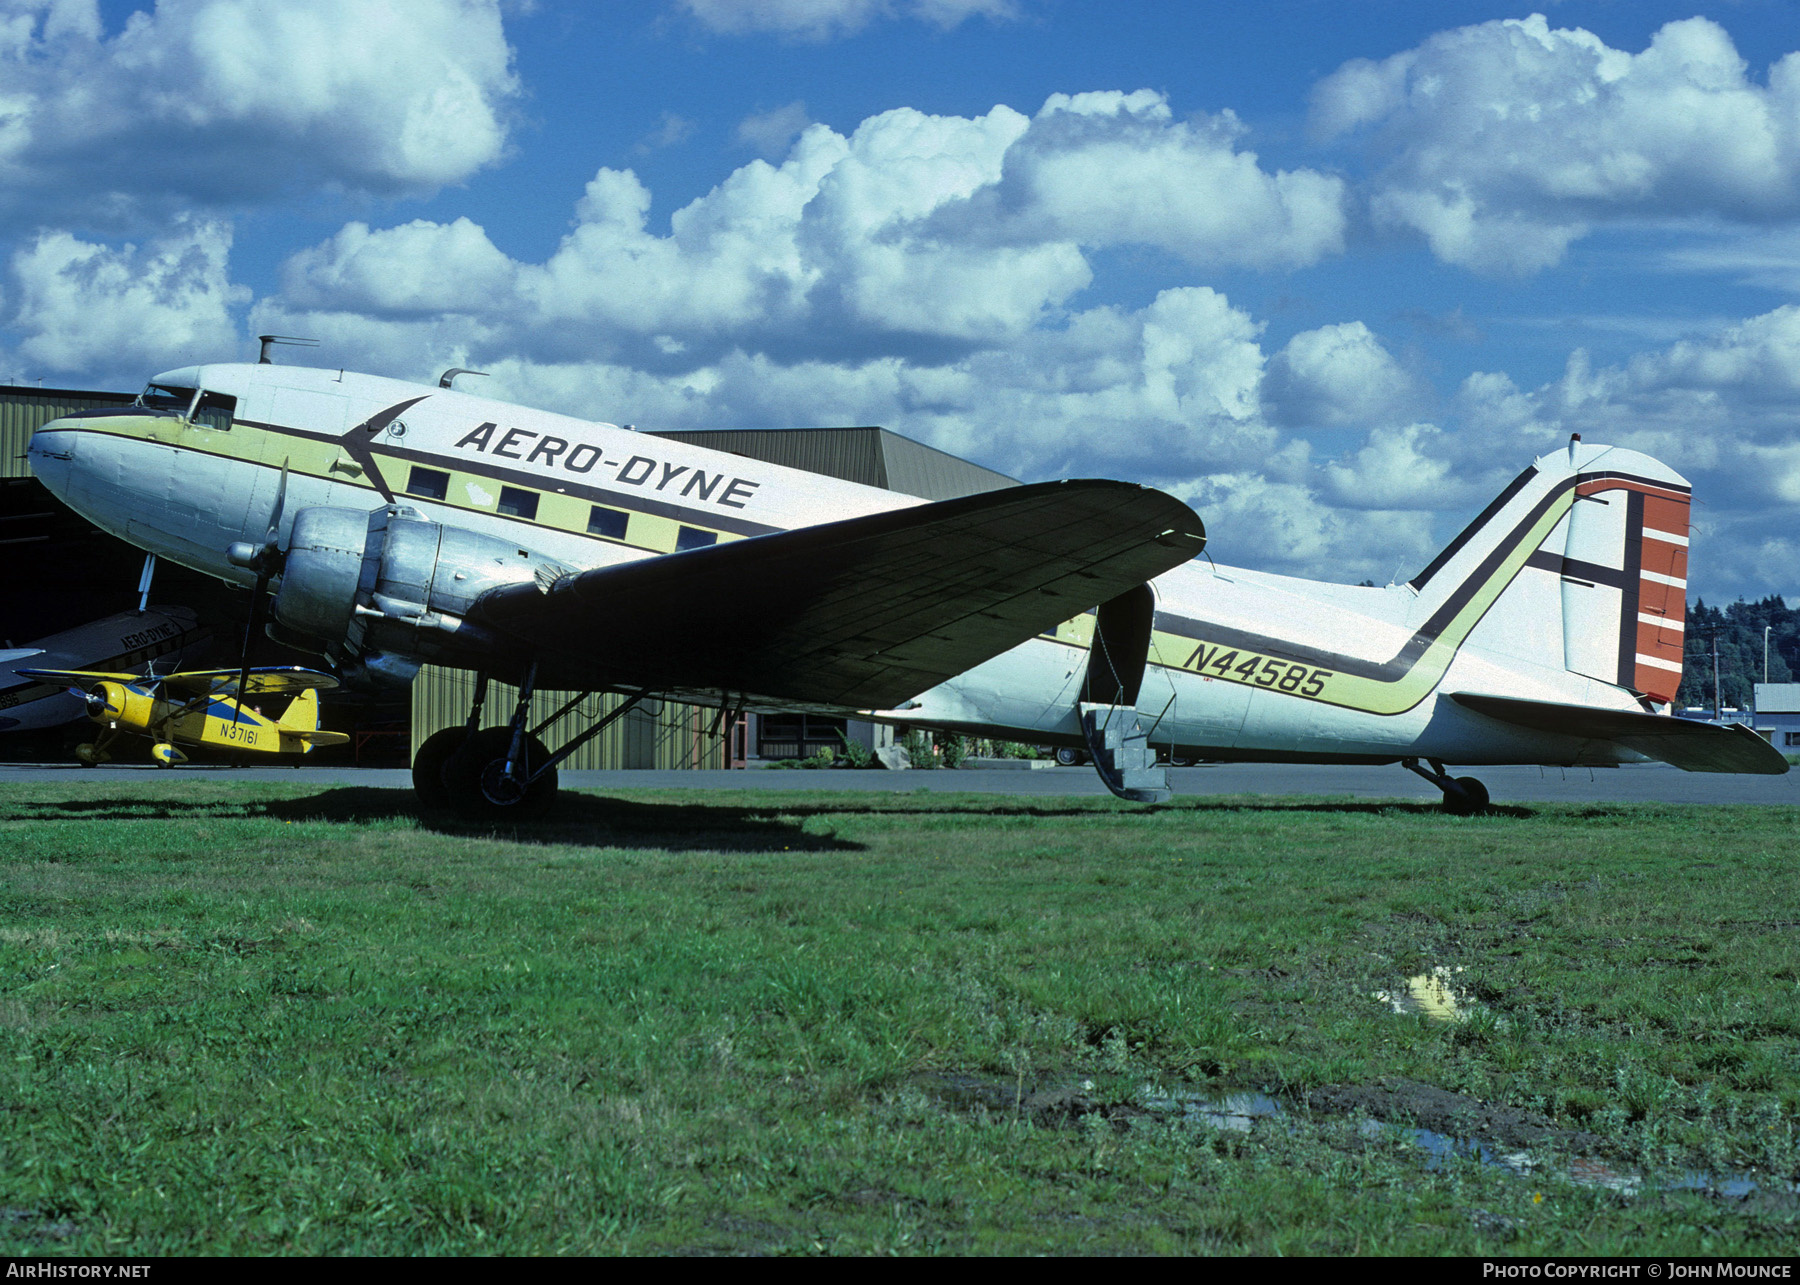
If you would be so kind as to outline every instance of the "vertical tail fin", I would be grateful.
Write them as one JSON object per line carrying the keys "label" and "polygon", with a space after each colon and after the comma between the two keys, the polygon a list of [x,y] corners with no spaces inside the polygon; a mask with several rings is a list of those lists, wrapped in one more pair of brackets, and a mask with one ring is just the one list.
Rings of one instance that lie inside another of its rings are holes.
{"label": "vertical tail fin", "polygon": [[279,728],[286,732],[312,732],[318,729],[318,704],[317,693],[314,689],[308,688],[299,693],[290,703],[278,721]]}
{"label": "vertical tail fin", "polygon": [[1685,479],[1654,459],[1629,449],[1582,445],[1577,437],[1567,449],[1541,458],[1514,482],[1411,583],[1431,615],[1455,611],[1461,601],[1489,598],[1478,627],[1485,648],[1608,682],[1663,704],[1673,700],[1681,679],[1691,489]]}
{"label": "vertical tail fin", "polygon": [[1673,702],[1682,674],[1690,499],[1688,489],[1636,470],[1583,473],[1577,485],[1561,572],[1566,668],[1636,691],[1660,703]]}

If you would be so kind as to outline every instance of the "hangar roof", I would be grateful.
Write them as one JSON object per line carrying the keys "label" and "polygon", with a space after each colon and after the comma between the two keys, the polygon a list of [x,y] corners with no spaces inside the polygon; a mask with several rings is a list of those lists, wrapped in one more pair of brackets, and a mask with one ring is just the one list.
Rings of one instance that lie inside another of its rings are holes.
{"label": "hangar roof", "polygon": [[1754,687],[1756,714],[1800,713],[1800,683],[1756,683]]}
{"label": "hangar roof", "polygon": [[932,500],[950,499],[1019,485],[1018,480],[878,427],[668,431],[645,434],[682,442]]}

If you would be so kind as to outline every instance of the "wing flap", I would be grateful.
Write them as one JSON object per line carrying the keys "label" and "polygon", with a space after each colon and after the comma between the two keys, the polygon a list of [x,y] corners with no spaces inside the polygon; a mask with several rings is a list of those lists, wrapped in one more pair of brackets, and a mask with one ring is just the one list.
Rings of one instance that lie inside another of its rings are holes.
{"label": "wing flap", "polygon": [[546,594],[527,584],[492,591],[477,602],[472,619],[515,640],[522,651],[613,682],[667,689],[712,689],[773,699],[861,708],[891,707],[1199,554],[1205,529],[1187,505],[1163,493],[1133,484],[1085,480],[1032,485],[917,506],[584,572],[560,581]]}
{"label": "wing flap", "polygon": [[1538,731],[1608,741],[1688,771],[1779,775],[1790,771],[1785,756],[1743,724],[1720,726],[1667,716],[1472,693],[1452,693],[1450,698],[1463,706],[1499,720]]}

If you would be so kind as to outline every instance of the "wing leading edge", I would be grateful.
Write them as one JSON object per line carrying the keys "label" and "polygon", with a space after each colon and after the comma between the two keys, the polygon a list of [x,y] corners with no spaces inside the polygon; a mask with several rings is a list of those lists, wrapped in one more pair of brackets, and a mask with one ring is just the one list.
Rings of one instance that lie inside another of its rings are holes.
{"label": "wing leading edge", "polygon": [[1481,714],[1534,730],[1615,742],[1631,750],[1690,771],[1778,775],[1790,770],[1784,755],[1745,725],[1720,726],[1667,716],[1472,693],[1452,693],[1450,699]]}
{"label": "wing leading edge", "polygon": [[1114,481],[1080,480],[1031,485],[880,513],[581,573],[559,581],[546,593],[529,584],[498,589],[480,598],[471,617],[562,670],[604,675],[603,682],[671,689],[707,688],[774,699],[857,708],[891,707],[1199,554],[1205,541],[1203,524],[1186,504],[1154,489]]}

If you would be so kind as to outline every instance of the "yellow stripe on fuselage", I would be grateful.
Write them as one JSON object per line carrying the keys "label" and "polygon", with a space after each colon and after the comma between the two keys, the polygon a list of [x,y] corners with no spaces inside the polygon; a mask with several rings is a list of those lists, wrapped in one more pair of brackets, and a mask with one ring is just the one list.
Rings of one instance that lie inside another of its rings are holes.
{"label": "yellow stripe on fuselage", "polygon": [[[1436,688],[1469,635],[1572,506],[1575,494],[1572,486],[1553,499],[1532,525],[1518,536],[1513,547],[1406,671],[1392,678],[1349,673],[1296,657],[1314,649],[1297,646],[1293,653],[1238,647],[1210,640],[1201,629],[1191,633],[1154,629],[1150,649],[1151,663],[1166,670],[1253,687],[1370,714],[1395,716],[1415,707]],[[1090,648],[1096,619],[1090,612],[1041,636],[1071,646]]]}
{"label": "yellow stripe on fuselage", "polygon": [[[566,494],[553,487],[521,487],[518,481],[467,467],[468,459],[433,455],[425,462],[376,453],[376,460],[398,503],[430,504],[458,511],[494,516],[526,526],[570,534],[602,544],[629,547],[652,553],[673,552],[682,526],[713,533],[720,544],[743,538],[743,534],[712,527],[699,515],[684,521],[634,508],[628,495],[595,500]],[[164,445],[275,471],[286,465],[290,474],[368,491],[373,498],[370,508],[387,502],[373,481],[336,440],[238,422],[229,430],[212,429],[163,416],[109,416],[105,420],[83,421],[79,430]],[[629,513],[626,539],[615,540],[587,531],[590,508],[595,504]],[[450,475],[444,499],[410,494],[404,489],[414,464]],[[538,496],[538,517],[529,519],[497,512],[501,487],[531,491]],[[470,498],[472,484],[490,497],[482,503]]]}

